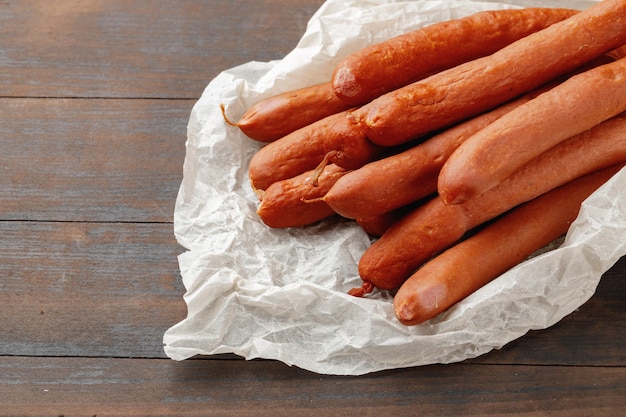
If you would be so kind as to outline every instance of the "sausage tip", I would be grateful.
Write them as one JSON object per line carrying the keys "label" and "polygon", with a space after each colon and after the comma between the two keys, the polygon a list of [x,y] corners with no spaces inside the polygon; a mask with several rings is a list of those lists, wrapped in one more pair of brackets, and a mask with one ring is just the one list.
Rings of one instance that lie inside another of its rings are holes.
{"label": "sausage tip", "polygon": [[412,319],[411,310],[405,301],[404,303],[394,304],[394,312],[396,317],[401,324],[406,325],[412,325],[414,324]]}
{"label": "sausage tip", "polygon": [[364,281],[361,287],[357,287],[352,289],[348,291],[348,294],[357,297],[363,297],[367,294],[372,292],[374,287],[373,284],[367,281]]}

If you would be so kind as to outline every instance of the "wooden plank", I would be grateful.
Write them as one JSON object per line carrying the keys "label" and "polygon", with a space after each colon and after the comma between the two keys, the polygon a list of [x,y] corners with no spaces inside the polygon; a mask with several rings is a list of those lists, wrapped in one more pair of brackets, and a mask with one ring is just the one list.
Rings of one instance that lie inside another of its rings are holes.
{"label": "wooden plank", "polygon": [[4,39],[0,62],[0,191],[0,416],[141,415],[247,415],[272,416],[417,414],[456,415],[618,415],[625,408],[626,370],[623,348],[626,331],[623,297],[626,268],[624,259],[605,276],[592,300],[551,329],[531,333],[501,350],[467,363],[383,372],[358,378],[319,376],[272,361],[201,359],[177,363],[164,358],[161,343],[163,332],[186,315],[176,257],[182,250],[175,243],[171,224],[174,200],[181,179],[186,125],[191,107],[208,82],[222,70],[248,61],[278,59],[294,47],[308,19],[324,0],[223,1],[79,0],[53,1],[23,0],[0,3],[0,39]]}
{"label": "wooden plank", "polygon": [[343,377],[318,375],[270,361],[238,361],[192,360],[179,363],[165,360],[66,358],[7,358],[0,359],[0,395],[3,415],[37,416],[41,415],[146,416],[202,415],[207,416],[359,416],[398,415],[479,416],[491,415],[506,416],[616,416],[626,404],[626,368],[510,366],[469,365],[465,364],[431,366],[385,372],[359,377]]}
{"label": "wooden plank", "polygon": [[[0,296],[3,301],[0,305],[0,355],[67,356],[163,357],[162,336],[164,331],[184,318],[187,312],[183,300],[184,291],[175,257],[183,251],[175,242],[171,224],[48,222],[0,222]],[[624,366],[626,358],[623,350],[626,324],[626,307],[622,301],[626,263],[623,259],[605,278],[593,299],[553,328],[531,333],[501,350],[493,352],[475,360],[482,363],[563,365]]]}
{"label": "wooden plank", "polygon": [[172,222],[175,200],[182,178],[187,124],[194,100],[114,100],[64,99],[5,99],[0,99],[0,136],[2,143],[0,182],[3,197],[0,203],[0,220],[107,221]]}
{"label": "wooden plank", "polygon": [[0,38],[11,42],[3,42],[0,64],[0,87],[2,97],[95,97],[188,98],[198,98],[208,82],[223,70],[252,60],[267,61],[281,58],[296,46],[311,16],[324,1],[320,0],[270,0],[259,2],[240,0],[218,1],[189,0],[173,2],[146,0],[92,0],[56,1],[24,0],[0,3]]}
{"label": "wooden plank", "polygon": [[0,318],[0,355],[164,357],[162,339],[164,331],[185,317],[186,309],[183,299],[184,290],[175,257],[183,251],[175,242],[171,224],[109,223],[0,222]]}

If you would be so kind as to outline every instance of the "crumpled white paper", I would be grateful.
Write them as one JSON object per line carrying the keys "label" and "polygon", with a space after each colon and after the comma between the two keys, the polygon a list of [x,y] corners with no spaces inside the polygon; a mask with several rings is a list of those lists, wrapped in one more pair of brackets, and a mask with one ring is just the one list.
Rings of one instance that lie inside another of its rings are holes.
{"label": "crumpled white paper", "polygon": [[440,20],[456,18],[486,9],[512,8],[517,6],[491,2],[437,1],[329,0],[314,14],[298,46],[282,60],[273,62],[251,62],[220,73],[207,87],[190,114],[184,176],[176,203],[174,224],[177,241],[187,249],[179,258],[189,316],[164,333],[164,351],[171,359],[182,360],[197,355],[233,353],[243,357],[272,359],[322,374],[358,375],[386,369],[462,361],[498,348],[534,329],[546,329],[576,309],[592,296],[602,274],[626,253],[626,175],[624,169],[587,200],[561,247],[534,258],[514,268],[435,319],[415,327],[399,325],[394,316],[390,297],[378,292],[365,299],[347,296],[346,291],[361,284],[356,263],[371,241],[352,221],[332,219],[309,227],[277,230],[266,227],[255,214],[258,200],[248,184],[247,163],[260,145],[224,123],[218,104],[225,103],[230,117],[236,120],[250,105],[269,95],[328,80],[339,58],[370,43]]}

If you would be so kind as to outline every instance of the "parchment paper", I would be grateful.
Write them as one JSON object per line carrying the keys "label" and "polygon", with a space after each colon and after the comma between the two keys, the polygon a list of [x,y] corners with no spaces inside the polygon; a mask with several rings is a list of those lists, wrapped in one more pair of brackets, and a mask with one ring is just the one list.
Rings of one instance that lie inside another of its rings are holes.
{"label": "parchment paper", "polygon": [[[626,175],[624,169],[587,200],[561,246],[519,265],[436,318],[422,325],[407,328],[395,320],[389,295],[378,293],[363,299],[347,296],[346,291],[361,284],[356,263],[371,241],[352,221],[332,219],[309,227],[277,230],[266,227],[254,213],[259,202],[249,186],[246,164],[260,145],[224,123],[218,105],[226,103],[228,115],[235,120],[252,104],[270,95],[330,79],[331,71],[340,58],[365,45],[440,20],[458,18],[481,10],[533,5],[529,2],[510,4],[462,1],[329,0],[314,14],[296,48],[279,62],[251,62],[223,72],[210,82],[190,114],[183,179],[176,203],[174,224],[176,238],[187,250],[178,257],[189,315],[164,333],[164,350],[169,357],[178,361],[197,355],[232,353],[245,357],[273,359],[311,371],[326,374],[357,375],[393,368],[462,361],[496,349],[534,329],[548,328],[592,297],[601,275],[626,253]],[[561,6],[584,8],[591,2],[557,3]]]}

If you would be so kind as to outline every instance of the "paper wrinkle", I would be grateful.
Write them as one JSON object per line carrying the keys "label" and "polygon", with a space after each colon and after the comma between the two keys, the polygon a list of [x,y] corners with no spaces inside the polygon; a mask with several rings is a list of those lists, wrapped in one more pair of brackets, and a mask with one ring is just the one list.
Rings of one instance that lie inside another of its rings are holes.
{"label": "paper wrinkle", "polygon": [[236,121],[254,102],[277,93],[329,80],[335,64],[343,55],[377,41],[420,26],[489,9],[520,7],[515,5],[492,2],[444,1],[329,0],[313,15],[297,47],[281,61],[251,62],[222,72],[208,84],[190,113],[183,178],[176,202],[174,224],[176,238],[187,250],[178,257],[188,311],[187,317],[164,333],[165,354],[178,361],[197,355],[233,353],[243,357],[273,359],[322,374],[358,375],[387,369],[461,361],[497,349],[533,329],[545,329],[572,312],[592,296],[601,277],[626,251],[626,170],[621,171],[586,201],[560,248],[535,257],[497,278],[436,318],[418,326],[404,327],[394,317],[390,294],[376,292],[366,299],[348,296],[346,291],[361,284],[356,265],[371,240],[353,221],[330,219],[308,227],[289,229],[271,229],[264,225],[255,213],[258,202],[247,177],[247,162],[262,145],[245,137],[237,128],[225,125],[218,105],[224,103],[229,117]]}

